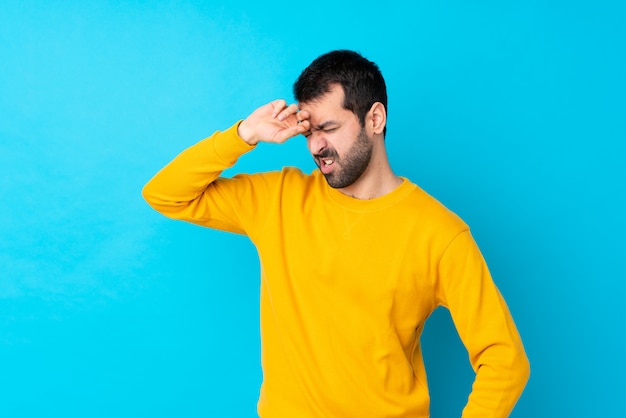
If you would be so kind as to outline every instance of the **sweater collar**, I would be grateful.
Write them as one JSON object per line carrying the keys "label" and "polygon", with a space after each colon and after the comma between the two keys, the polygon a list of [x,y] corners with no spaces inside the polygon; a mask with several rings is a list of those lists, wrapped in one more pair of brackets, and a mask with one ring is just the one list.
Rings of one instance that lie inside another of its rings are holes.
{"label": "sweater collar", "polygon": [[402,183],[392,191],[382,196],[372,199],[364,200],[351,197],[334,188],[330,187],[323,175],[319,170],[314,170],[313,175],[317,181],[322,183],[322,188],[329,199],[339,205],[347,209],[355,211],[373,211],[383,209],[394,204],[405,197],[417,187],[405,177],[401,177]]}

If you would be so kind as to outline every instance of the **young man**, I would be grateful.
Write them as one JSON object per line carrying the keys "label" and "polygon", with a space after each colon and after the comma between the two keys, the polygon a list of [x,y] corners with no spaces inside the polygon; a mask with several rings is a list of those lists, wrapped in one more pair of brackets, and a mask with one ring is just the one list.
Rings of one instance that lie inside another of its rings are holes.
{"label": "young man", "polygon": [[[262,265],[261,316],[263,382],[257,411],[262,418],[301,417],[429,417],[429,396],[419,340],[426,318],[440,305],[448,308],[477,376],[462,417],[508,417],[528,379],[529,367],[522,343],[505,302],[496,287],[466,224],[409,180],[393,174],[385,149],[387,96],[385,82],[377,66],[353,51],[334,51],[316,58],[293,85],[298,105],[276,100],[257,109],[246,119],[190,147],[159,172],[144,188],[144,197],[153,208],[169,217],[246,235],[256,244]],[[219,174],[259,142],[282,142],[301,133],[307,137],[308,148],[319,168],[308,175],[292,167],[281,171],[223,178]]]}

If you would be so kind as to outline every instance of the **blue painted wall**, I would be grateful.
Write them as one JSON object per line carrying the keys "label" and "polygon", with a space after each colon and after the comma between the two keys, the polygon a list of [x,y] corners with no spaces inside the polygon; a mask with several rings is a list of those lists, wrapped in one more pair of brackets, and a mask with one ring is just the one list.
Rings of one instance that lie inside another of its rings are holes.
{"label": "blue painted wall", "polygon": [[[387,79],[390,96],[388,146],[396,173],[408,176],[468,221],[519,326],[532,364],[532,377],[513,417],[554,417],[625,416],[624,310],[626,181],[626,7],[622,1],[469,1],[363,3],[359,1],[301,3],[245,1],[8,1],[0,9],[0,417],[253,417],[259,385],[258,266],[255,250],[246,238],[169,221],[149,209],[139,196],[142,185],[181,149],[247,115],[256,106],[277,97],[291,98],[291,84],[304,66],[321,53],[338,48],[355,48],[379,63]],[[423,340],[430,379],[433,418],[459,416],[473,378],[464,350],[445,311],[434,313]],[[262,146],[239,161],[242,172],[275,169],[285,165],[314,168],[301,137],[281,146]]]}

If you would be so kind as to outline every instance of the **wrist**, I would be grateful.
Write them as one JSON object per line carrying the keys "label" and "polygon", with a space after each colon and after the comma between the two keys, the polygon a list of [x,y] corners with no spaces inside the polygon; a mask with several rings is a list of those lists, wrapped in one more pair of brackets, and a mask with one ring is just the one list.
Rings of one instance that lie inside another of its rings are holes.
{"label": "wrist", "polygon": [[253,134],[249,129],[245,122],[245,120],[244,120],[239,123],[239,124],[237,128],[237,133],[240,138],[249,145],[254,146],[252,145],[256,145],[258,141],[255,140]]}

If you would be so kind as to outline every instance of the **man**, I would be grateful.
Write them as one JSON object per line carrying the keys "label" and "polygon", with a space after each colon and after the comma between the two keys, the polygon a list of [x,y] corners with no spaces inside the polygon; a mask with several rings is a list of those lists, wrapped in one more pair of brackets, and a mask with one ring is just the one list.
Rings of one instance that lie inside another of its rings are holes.
{"label": "man", "polygon": [[[387,97],[384,79],[376,65],[353,51],[334,51],[316,58],[293,85],[297,105],[279,99],[260,107],[241,122],[190,147],[159,172],[144,188],[144,196],[153,208],[167,216],[218,229],[247,235],[256,244],[262,265],[261,316],[263,382],[257,411],[262,418],[295,417],[429,417],[429,395],[419,341],[426,318],[440,305],[448,308],[477,375],[462,417],[505,417],[509,414],[528,380],[529,366],[520,338],[504,301],[493,282],[466,224],[409,180],[393,174],[385,149]],[[308,175],[293,167],[281,171],[223,178],[219,174],[259,142],[281,142],[300,134],[306,135],[308,148],[319,168]]]}

